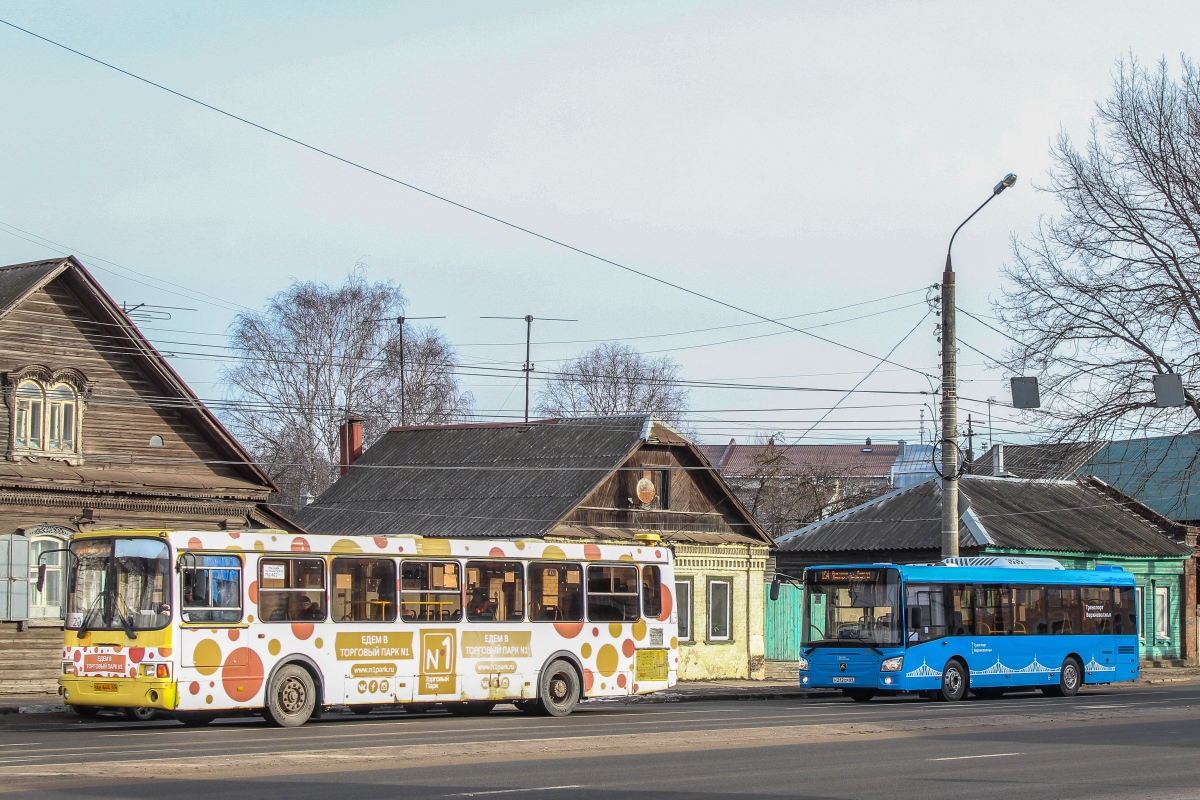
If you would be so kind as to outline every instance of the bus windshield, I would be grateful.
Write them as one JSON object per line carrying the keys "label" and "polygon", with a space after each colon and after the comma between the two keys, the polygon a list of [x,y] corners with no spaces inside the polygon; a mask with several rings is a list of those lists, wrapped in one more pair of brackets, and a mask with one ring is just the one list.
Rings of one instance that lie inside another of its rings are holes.
{"label": "bus windshield", "polygon": [[170,619],[169,590],[170,569],[167,543],[156,539],[140,538],[105,538],[76,541],[71,547],[74,563],[68,598],[67,627],[77,630],[81,635],[91,630],[123,630],[132,638],[141,630],[151,630],[164,627]]}
{"label": "bus windshield", "polygon": [[902,644],[900,578],[897,570],[884,568],[820,568],[809,571],[806,583],[802,647],[855,647],[884,645],[893,646]]}

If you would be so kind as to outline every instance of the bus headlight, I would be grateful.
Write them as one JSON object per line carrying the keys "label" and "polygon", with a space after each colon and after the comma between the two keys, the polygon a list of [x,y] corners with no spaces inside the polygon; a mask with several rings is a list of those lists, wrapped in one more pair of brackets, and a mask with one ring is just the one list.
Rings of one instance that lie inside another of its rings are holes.
{"label": "bus headlight", "polygon": [[798,667],[799,671],[809,671],[809,662],[807,658],[800,656],[798,660]]}
{"label": "bus headlight", "polygon": [[898,656],[893,658],[885,659],[881,665],[881,672],[897,672],[903,669],[904,656]]}

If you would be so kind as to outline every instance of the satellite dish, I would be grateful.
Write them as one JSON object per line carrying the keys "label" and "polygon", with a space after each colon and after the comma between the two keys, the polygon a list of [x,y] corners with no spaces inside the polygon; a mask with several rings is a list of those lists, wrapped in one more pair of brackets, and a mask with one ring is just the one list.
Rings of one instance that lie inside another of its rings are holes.
{"label": "satellite dish", "polygon": [[646,505],[650,503],[656,498],[656,489],[653,480],[648,477],[643,477],[638,482],[636,488],[636,493],[639,501]]}

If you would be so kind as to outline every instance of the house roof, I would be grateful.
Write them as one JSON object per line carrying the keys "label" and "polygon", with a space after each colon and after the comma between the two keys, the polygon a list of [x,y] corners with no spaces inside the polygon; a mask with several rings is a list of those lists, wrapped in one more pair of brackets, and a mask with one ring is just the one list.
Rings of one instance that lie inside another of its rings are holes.
{"label": "house roof", "polygon": [[[1025,445],[1004,445],[1004,470],[1009,476],[1019,478],[1053,480],[1067,480],[1076,475],[1086,463],[1104,447],[1104,442],[1068,442]],[[995,475],[998,448],[994,446],[971,463],[973,473],[979,475]]]}
{"label": "house roof", "polygon": [[[691,443],[667,426],[643,414],[499,424],[422,426],[392,429],[366,451],[334,485],[293,518],[311,532],[370,535],[402,533],[433,537],[543,537],[552,530],[644,443],[685,445],[705,467],[709,465]],[[771,541],[730,492],[727,498],[766,544]]]}
{"label": "house roof", "polygon": [[770,448],[781,454],[787,466],[797,474],[807,475],[818,474],[833,477],[864,477],[887,478],[900,450],[898,444],[868,444],[838,445],[738,444],[732,438],[727,445],[703,445],[700,449],[712,464],[726,477],[751,476],[761,469],[761,456]]}
{"label": "house roof", "polygon": [[229,489],[237,485],[278,490],[272,480],[244,449],[145,337],[120,307],[75,257],[70,257],[0,267],[0,320],[11,313],[35,292],[59,277],[97,320],[107,326],[109,341],[123,336],[129,345],[121,349],[125,355],[137,363],[147,377],[156,384],[160,396],[174,398],[173,409],[190,421],[195,429],[211,443],[243,480],[226,481]]}
{"label": "house roof", "polygon": [[1200,519],[1200,481],[1196,478],[1200,467],[1200,433],[1176,436],[1156,437],[1111,442],[1100,448],[1080,469],[1081,474],[1094,475],[1125,494],[1133,497],[1169,519],[1195,521]]}
{"label": "house roof", "polygon": [[[966,475],[959,482],[961,519],[959,542],[961,548],[1064,552],[1121,556],[1178,557],[1190,555],[1192,549],[1169,538],[1170,532],[1152,523],[1097,488],[1076,481],[1023,480]],[[939,550],[941,545],[941,482],[934,480],[896,491],[777,539],[781,552],[847,552],[852,551]]]}

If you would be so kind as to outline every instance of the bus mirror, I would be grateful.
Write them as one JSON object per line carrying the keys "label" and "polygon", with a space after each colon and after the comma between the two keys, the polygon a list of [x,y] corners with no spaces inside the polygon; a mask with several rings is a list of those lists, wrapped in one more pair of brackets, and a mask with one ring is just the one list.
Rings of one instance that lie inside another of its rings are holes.
{"label": "bus mirror", "polygon": [[781,580],[777,577],[773,579],[770,588],[770,600],[774,602],[778,601],[780,595],[781,585]]}
{"label": "bus mirror", "polygon": [[36,586],[38,592],[41,593],[44,588],[47,570],[47,566],[44,562],[38,565],[38,574]]}

